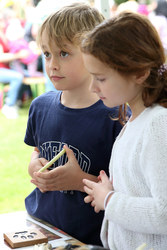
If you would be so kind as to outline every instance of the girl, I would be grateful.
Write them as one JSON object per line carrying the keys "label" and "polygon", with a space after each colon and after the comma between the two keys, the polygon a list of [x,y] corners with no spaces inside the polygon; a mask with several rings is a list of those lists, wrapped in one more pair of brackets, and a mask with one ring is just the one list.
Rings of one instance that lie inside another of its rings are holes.
{"label": "girl", "polygon": [[[101,210],[105,210],[105,214],[101,231],[101,237],[104,247],[114,250],[117,249],[133,250],[143,243],[147,244],[148,248],[152,247],[155,250],[165,250],[167,247],[167,133],[167,69],[164,64],[165,58],[163,47],[157,32],[150,22],[147,18],[138,14],[130,13],[121,13],[121,14],[109,20],[105,21],[93,30],[84,40],[82,44],[83,57],[85,66],[92,75],[92,79],[91,90],[97,94],[107,107],[112,107],[128,103],[132,111],[132,115],[118,136],[113,148],[109,169],[110,173],[110,181],[104,171],[100,172],[98,183],[84,179],[83,181],[85,185],[84,190],[89,195],[84,198],[86,203],[90,202],[96,213]],[[122,112],[119,119],[125,121],[124,113]]]}

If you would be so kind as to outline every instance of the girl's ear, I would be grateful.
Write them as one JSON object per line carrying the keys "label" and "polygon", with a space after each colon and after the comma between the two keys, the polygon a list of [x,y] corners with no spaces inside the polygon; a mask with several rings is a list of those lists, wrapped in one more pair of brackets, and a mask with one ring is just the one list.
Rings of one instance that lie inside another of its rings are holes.
{"label": "girl's ear", "polygon": [[136,82],[137,84],[141,84],[147,79],[150,74],[150,70],[146,70],[146,71],[141,72],[136,75]]}

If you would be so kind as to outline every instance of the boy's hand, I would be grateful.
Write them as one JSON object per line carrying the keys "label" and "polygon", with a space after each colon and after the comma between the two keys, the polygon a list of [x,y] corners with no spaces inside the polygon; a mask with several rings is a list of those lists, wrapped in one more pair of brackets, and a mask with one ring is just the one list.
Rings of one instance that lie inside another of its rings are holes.
{"label": "boy's hand", "polygon": [[[43,192],[49,191],[64,190],[76,190],[83,191],[83,185],[82,181],[84,177],[85,178],[88,177],[86,173],[82,171],[74,155],[73,151],[66,146],[64,146],[68,158],[68,162],[65,165],[57,167],[54,169],[50,171],[45,171],[41,173],[36,171],[33,175],[33,179],[30,181],[34,184]],[[39,171],[40,166],[39,168],[40,160],[37,167]],[[44,158],[40,158],[41,161]],[[42,161],[41,164],[42,166]]]}
{"label": "boy's hand", "polygon": [[40,170],[38,169],[41,169],[48,161],[44,158],[39,158],[39,152],[38,148],[34,148],[34,150],[31,155],[31,160],[28,167],[28,171],[31,177],[33,177],[35,171],[36,172]]}
{"label": "boy's hand", "polygon": [[88,196],[86,196],[84,200],[86,204],[87,203],[91,202],[91,204],[94,208],[95,212],[97,212],[97,214],[100,210],[104,210],[104,201],[106,196],[113,188],[112,184],[105,172],[102,170],[100,173],[99,178],[98,176],[99,181],[98,183],[85,179],[83,181],[84,185],[85,183],[84,189]]}

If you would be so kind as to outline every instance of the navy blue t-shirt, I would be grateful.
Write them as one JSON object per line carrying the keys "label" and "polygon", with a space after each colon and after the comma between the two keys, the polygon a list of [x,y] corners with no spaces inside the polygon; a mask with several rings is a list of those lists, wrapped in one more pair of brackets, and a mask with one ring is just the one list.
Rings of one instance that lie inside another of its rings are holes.
{"label": "navy blue t-shirt", "polygon": [[[50,160],[62,149],[64,144],[67,144],[73,151],[77,159],[82,170],[97,177],[102,169],[108,174],[108,168],[113,144],[122,127],[118,121],[113,121],[109,116],[116,117],[119,109],[115,108],[110,109],[106,107],[101,100],[87,108],[79,109],[73,109],[63,106],[60,101],[61,96],[61,92],[48,92],[38,97],[32,101],[29,112],[29,116],[25,138],[25,143],[29,145],[37,147],[40,151],[40,156]],[[100,236],[100,231],[104,212],[95,213],[91,205],[84,203],[85,192],[76,191],[50,191],[42,194],[37,187],[25,200],[26,209],[29,214],[45,221],[64,231],[70,235],[87,244],[101,245]],[[52,166],[64,165],[67,160],[66,153]]]}

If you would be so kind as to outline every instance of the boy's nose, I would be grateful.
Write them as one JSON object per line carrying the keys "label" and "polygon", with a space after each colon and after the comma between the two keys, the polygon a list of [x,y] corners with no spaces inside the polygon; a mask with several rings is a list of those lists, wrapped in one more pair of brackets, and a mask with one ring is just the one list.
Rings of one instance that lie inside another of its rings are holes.
{"label": "boy's nose", "polygon": [[60,66],[58,60],[57,60],[54,58],[50,60],[49,67],[50,69],[59,70],[60,68]]}

